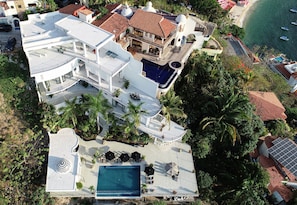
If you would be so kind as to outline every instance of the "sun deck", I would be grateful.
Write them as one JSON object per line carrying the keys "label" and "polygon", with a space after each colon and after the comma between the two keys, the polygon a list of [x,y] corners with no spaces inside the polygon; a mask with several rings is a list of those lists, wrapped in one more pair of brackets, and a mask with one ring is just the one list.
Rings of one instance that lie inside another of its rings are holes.
{"label": "sun deck", "polygon": [[[100,166],[121,165],[141,165],[141,184],[146,184],[148,192],[142,193],[141,197],[146,197],[150,196],[161,197],[165,199],[169,198],[173,198],[177,200],[183,199],[187,201],[193,200],[193,197],[198,197],[198,189],[195,170],[190,146],[181,142],[175,142],[165,145],[149,144],[143,147],[137,147],[117,142],[103,141],[100,136],[96,140],[87,142],[79,139],[79,153],[84,162],[81,166],[80,180],[83,184],[83,189],[75,192],[76,193],[50,193],[54,196],[75,196],[94,197],[94,194],[90,193],[89,187],[93,185],[96,191],[98,172]],[[129,161],[121,163],[118,159],[121,153],[128,153],[131,157],[131,153],[136,151],[139,152],[145,159],[140,162]],[[174,162],[176,163],[180,172],[177,177],[173,179],[171,175],[168,174],[165,168],[166,164]],[[149,165],[152,164],[155,171],[153,175],[153,183],[148,182],[144,168]],[[104,156],[104,154],[109,151],[115,152],[115,159],[111,161],[107,161]],[[91,163],[93,156],[97,150],[101,154],[94,165]]]}

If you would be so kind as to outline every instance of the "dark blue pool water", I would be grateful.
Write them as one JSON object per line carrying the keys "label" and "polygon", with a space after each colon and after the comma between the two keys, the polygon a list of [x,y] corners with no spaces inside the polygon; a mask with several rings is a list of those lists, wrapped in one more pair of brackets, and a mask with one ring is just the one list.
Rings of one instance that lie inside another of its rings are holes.
{"label": "dark blue pool water", "polygon": [[140,166],[100,166],[99,168],[96,197],[100,197],[140,197]]}
{"label": "dark blue pool water", "polygon": [[172,76],[176,74],[175,73],[174,70],[170,68],[168,64],[162,66],[154,63],[145,59],[142,59],[143,67],[143,71],[147,72],[146,73],[146,77],[151,79],[152,80],[153,80],[161,85],[166,85],[170,79],[172,79],[171,75]]}

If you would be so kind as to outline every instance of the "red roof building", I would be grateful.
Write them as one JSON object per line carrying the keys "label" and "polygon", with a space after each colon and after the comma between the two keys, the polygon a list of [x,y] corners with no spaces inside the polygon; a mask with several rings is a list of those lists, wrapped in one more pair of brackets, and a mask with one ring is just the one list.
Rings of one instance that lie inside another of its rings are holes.
{"label": "red roof building", "polygon": [[273,147],[274,146],[273,141],[279,138],[269,135],[268,136],[262,137],[259,140],[258,146],[256,150],[252,153],[250,155],[251,157],[256,158],[262,167],[268,172],[269,176],[269,182],[268,187],[267,187],[271,194],[276,191],[280,194],[283,199],[287,202],[293,197],[293,194],[290,188],[283,184],[282,181],[295,181],[295,177],[293,173],[292,173],[285,167],[275,160],[272,159],[270,155],[269,148]]}
{"label": "red roof building", "polygon": [[163,38],[167,38],[170,34],[172,32],[176,29],[176,26],[170,21],[166,19],[162,16],[158,14],[150,12],[147,12],[140,9],[138,9],[132,17],[129,22],[129,25],[132,27],[148,33],[150,33]]}
{"label": "red roof building", "polygon": [[285,109],[282,104],[277,97],[273,92],[267,92],[253,91],[249,91],[249,98],[251,103],[255,105],[256,109],[256,114],[260,116],[260,118],[264,121],[272,120],[281,119],[285,120],[287,117],[285,113]]}
{"label": "red roof building", "polygon": [[87,8],[86,7],[82,5],[76,4],[70,4],[60,9],[59,10],[60,14],[61,13],[72,15],[78,17],[78,12],[83,10]]}
{"label": "red roof building", "polygon": [[115,35],[115,39],[118,40],[120,39],[120,35],[126,32],[126,31],[128,27],[128,19],[121,15],[117,13],[111,13],[98,20],[93,21],[92,24],[97,26]]}

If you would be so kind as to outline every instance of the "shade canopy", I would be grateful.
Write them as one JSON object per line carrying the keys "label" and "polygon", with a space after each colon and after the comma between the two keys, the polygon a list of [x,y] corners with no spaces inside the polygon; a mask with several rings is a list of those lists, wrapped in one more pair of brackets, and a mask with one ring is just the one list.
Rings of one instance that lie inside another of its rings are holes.
{"label": "shade canopy", "polygon": [[172,163],[168,163],[165,165],[165,169],[167,173],[168,174],[174,176],[172,175],[177,175],[179,174],[179,170],[177,164],[174,162],[170,162]]}
{"label": "shade canopy", "polygon": [[119,159],[123,162],[125,162],[129,161],[130,157],[127,153],[122,153],[119,158],[121,158]]}
{"label": "shade canopy", "polygon": [[140,161],[141,157],[141,154],[138,152],[136,151],[131,154],[131,158],[132,158],[136,161]]}
{"label": "shade canopy", "polygon": [[154,168],[150,166],[147,167],[146,166],[144,172],[148,175],[153,175],[154,173]]}
{"label": "shade canopy", "polygon": [[113,152],[109,151],[105,153],[105,157],[107,160],[111,160],[115,158],[115,154]]}

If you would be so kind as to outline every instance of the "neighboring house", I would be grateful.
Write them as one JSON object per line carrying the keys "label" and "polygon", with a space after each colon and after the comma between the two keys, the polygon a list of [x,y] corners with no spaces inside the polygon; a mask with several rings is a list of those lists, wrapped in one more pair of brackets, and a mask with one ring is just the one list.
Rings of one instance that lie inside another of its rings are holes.
{"label": "neighboring house", "polygon": [[[98,27],[107,31],[114,34],[114,39],[115,41],[120,43],[122,39],[124,39],[127,30],[129,25],[128,20],[127,18],[117,13],[109,13],[101,19],[93,21],[92,24],[98,26]],[[126,41],[125,40],[126,44],[122,44],[123,48],[126,49],[127,49],[128,45],[128,42]]]}
{"label": "neighboring house", "polygon": [[250,91],[249,91],[248,93],[249,95],[250,102],[255,105],[256,109],[256,114],[264,121],[280,119],[285,120],[287,117],[285,113],[285,109],[282,104],[277,97],[273,92]]}
{"label": "neighboring house", "polygon": [[146,53],[150,53],[161,57],[168,45],[172,44],[175,38],[176,26],[170,21],[166,19],[162,16],[158,14],[152,12],[148,12],[140,9],[138,9],[131,18],[129,22],[129,28],[130,32],[127,35],[131,47],[138,51]]}
{"label": "neighboring house", "polygon": [[221,7],[221,8],[225,10],[230,10],[233,6],[237,5],[235,4],[237,3],[231,0],[217,0],[217,1]]}
{"label": "neighboring house", "polygon": [[8,0],[0,0],[0,16],[7,16],[5,17],[19,15],[20,18],[24,13],[27,10],[34,10],[39,3],[39,1],[37,0],[12,0],[14,1]]}
{"label": "neighboring house", "polygon": [[269,67],[275,72],[279,73],[280,74],[285,78],[287,82],[290,86],[291,87],[291,91],[290,92],[295,94],[296,96],[297,94],[297,62],[293,61],[289,61],[284,55],[278,55],[280,56],[273,57],[268,60]]}
{"label": "neighboring house", "polygon": [[[114,35],[97,27],[87,23],[73,16],[62,14],[58,12],[53,12],[45,14],[36,14],[28,16],[28,21],[21,22],[22,41],[23,47],[29,62],[30,74],[35,80],[40,101],[46,102],[54,105],[58,108],[64,105],[64,101],[88,92],[95,93],[102,89],[105,98],[114,106],[114,112],[119,119],[127,110],[128,101],[130,101],[136,104],[143,103],[142,108],[148,112],[141,116],[141,123],[139,129],[147,133],[160,142],[169,142],[180,140],[186,132],[184,128],[174,122],[167,123],[164,117],[160,115],[161,107],[160,103],[157,97],[160,91],[159,84],[143,75],[143,64],[133,58],[131,54],[122,48],[121,45],[113,41]],[[136,101],[131,97],[131,93],[137,93],[141,100]],[[122,88],[125,80],[129,80],[130,84],[128,89]],[[79,84],[86,81],[90,86],[85,89]],[[114,96],[114,92],[120,89],[120,94],[118,97]]]}
{"label": "neighboring house", "polygon": [[62,13],[75,16],[75,17],[79,17],[79,11],[86,9],[87,8],[83,5],[77,4],[72,4],[68,5],[64,7],[59,9],[59,12]]}
{"label": "neighboring house", "polygon": [[296,143],[291,140],[287,138],[279,138],[268,135],[260,138],[257,150],[253,153],[251,153],[251,157],[260,163],[260,164],[268,173],[270,178],[270,182],[268,185],[268,189],[272,195],[272,197],[276,197],[279,202],[283,201],[288,202],[293,197],[292,188],[295,184],[296,177],[297,171],[296,161],[297,149]]}
{"label": "neighboring house", "polygon": [[[93,21],[92,24],[97,26],[115,35],[115,41],[121,44],[123,48],[129,50],[132,54],[136,53],[143,54],[152,59],[158,64],[163,64],[169,62],[165,60],[167,55],[170,55],[170,52],[181,53],[182,58],[180,61],[184,63],[190,54],[194,49],[201,49],[204,41],[208,41],[210,38],[216,26],[212,23],[202,21],[195,16],[175,15],[154,9],[151,2],[147,2],[145,7],[136,8],[134,7],[130,8],[129,5],[115,4],[108,4],[105,8],[109,11],[106,15]],[[216,55],[218,52],[217,48],[207,53],[211,55]],[[188,51],[185,55],[182,50]],[[184,49],[183,47],[188,47]]]}
{"label": "neighboring house", "polygon": [[0,23],[4,23],[9,24],[12,26],[14,30],[19,30],[19,24],[21,18],[22,20],[25,11],[28,10],[33,10],[35,9],[37,4],[38,4],[38,0],[0,0]]}

